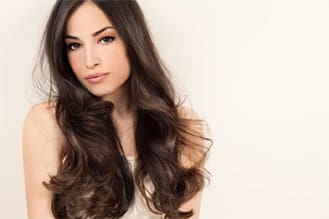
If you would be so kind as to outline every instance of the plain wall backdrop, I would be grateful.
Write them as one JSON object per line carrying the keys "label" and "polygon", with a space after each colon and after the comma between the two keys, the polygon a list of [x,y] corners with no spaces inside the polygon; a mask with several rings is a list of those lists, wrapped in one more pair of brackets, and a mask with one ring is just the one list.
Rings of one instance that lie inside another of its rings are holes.
{"label": "plain wall backdrop", "polygon": [[[211,182],[204,192],[200,219],[293,219],[329,219],[329,106],[328,102],[329,86],[329,57],[328,0],[228,0],[224,1],[206,0],[139,0],[157,47],[172,73],[176,83],[187,96],[190,104],[200,116],[208,122],[214,143],[207,166],[212,174]],[[35,57],[46,18],[54,1],[36,0],[2,2],[0,9],[0,69],[0,135],[1,139],[0,156],[0,209],[2,218],[18,219],[26,218],[26,210],[22,158],[21,133],[23,120],[27,111],[37,100],[31,81],[32,64]]]}

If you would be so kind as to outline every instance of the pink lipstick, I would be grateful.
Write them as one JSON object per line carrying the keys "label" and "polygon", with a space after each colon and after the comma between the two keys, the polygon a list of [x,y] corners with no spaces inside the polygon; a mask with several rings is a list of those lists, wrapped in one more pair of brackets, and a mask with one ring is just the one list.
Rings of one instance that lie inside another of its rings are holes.
{"label": "pink lipstick", "polygon": [[91,74],[89,75],[85,78],[88,82],[93,83],[98,83],[100,82],[107,77],[108,73],[98,73],[94,74]]}

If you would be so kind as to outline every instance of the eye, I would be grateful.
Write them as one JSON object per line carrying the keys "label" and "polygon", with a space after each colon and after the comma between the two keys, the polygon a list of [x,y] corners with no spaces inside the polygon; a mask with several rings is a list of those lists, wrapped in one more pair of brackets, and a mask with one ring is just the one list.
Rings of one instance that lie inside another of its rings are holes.
{"label": "eye", "polygon": [[80,44],[76,43],[72,43],[67,45],[67,49],[73,51],[79,48],[80,46]]}
{"label": "eye", "polygon": [[115,37],[107,36],[108,37],[103,37],[100,41],[104,43],[102,44],[106,44],[110,42],[114,41]]}

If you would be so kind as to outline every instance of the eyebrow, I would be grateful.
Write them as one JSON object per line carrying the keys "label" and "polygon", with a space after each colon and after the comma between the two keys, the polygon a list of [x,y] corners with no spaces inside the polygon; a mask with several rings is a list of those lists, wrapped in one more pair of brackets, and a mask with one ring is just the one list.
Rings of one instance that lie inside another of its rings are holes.
{"label": "eyebrow", "polygon": [[[114,27],[110,26],[106,26],[108,27],[105,27],[99,30],[92,34],[93,38],[94,37],[98,35],[108,29],[114,29]],[[78,40],[79,38],[75,36],[67,35],[66,34],[65,38],[72,39],[76,39]]]}

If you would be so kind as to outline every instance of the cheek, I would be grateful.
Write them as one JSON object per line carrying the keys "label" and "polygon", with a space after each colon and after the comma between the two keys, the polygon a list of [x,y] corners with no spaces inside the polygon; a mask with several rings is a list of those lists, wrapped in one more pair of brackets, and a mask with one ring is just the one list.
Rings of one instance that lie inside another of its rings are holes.
{"label": "cheek", "polygon": [[[114,73],[121,78],[125,78],[129,77],[130,73],[130,65],[126,52],[123,47],[118,45],[118,47],[114,48],[108,47],[110,48],[103,49],[98,51],[98,55],[101,60],[101,63],[99,67],[99,70],[104,71],[108,71]],[[84,64],[82,55],[78,54],[68,54],[68,60],[71,67],[74,73],[78,79],[80,79],[85,76],[84,75]]]}
{"label": "cheek", "polygon": [[68,61],[73,71],[78,78],[79,76],[80,75],[82,71],[82,67],[81,58],[71,55],[68,56]]}
{"label": "cheek", "polygon": [[109,66],[115,67],[111,69],[114,70],[123,75],[124,76],[126,76],[130,74],[130,64],[128,59],[124,51],[120,50],[116,51],[118,52],[113,53],[109,59],[107,59],[112,61],[109,61]]}

